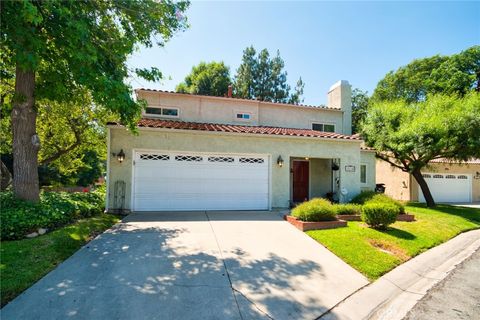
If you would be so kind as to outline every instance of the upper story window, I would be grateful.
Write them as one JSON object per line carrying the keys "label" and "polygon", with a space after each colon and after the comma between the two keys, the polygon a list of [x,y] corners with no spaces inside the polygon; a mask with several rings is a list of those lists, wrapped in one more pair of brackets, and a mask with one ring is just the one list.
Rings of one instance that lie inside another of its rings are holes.
{"label": "upper story window", "polygon": [[363,164],[361,164],[360,167],[360,181],[362,184],[366,184],[367,182],[367,165]]}
{"label": "upper story window", "polygon": [[312,129],[317,131],[328,132],[335,132],[335,126],[334,124],[318,123],[312,123]]}
{"label": "upper story window", "polygon": [[249,121],[251,118],[251,114],[249,113],[237,112],[236,115],[236,120],[238,120]]}
{"label": "upper story window", "polygon": [[147,107],[145,110],[145,115],[149,116],[160,117],[178,118],[179,116],[179,110],[178,108],[164,107]]}

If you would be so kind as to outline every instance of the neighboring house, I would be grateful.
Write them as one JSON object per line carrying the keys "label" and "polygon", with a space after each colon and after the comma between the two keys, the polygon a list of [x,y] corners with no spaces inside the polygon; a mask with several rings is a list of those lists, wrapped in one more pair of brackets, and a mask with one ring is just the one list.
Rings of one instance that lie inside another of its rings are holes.
{"label": "neighboring house", "polygon": [[263,102],[255,100],[231,98],[231,92],[225,97],[215,97],[142,89],[136,90],[137,98],[147,100],[148,106],[138,124],[138,135],[134,135],[123,126],[116,123],[109,123],[108,129],[107,208],[111,211],[119,210],[136,211],[187,210],[267,210],[273,207],[287,208],[292,204],[316,197],[326,197],[330,192],[342,202],[348,201],[362,190],[375,189],[375,154],[369,150],[361,151],[361,138],[351,135],[351,87],[347,81],[340,81],[331,87],[328,96],[328,106],[311,106]]}
{"label": "neighboring house", "polygon": [[[457,163],[444,159],[437,159],[430,162],[429,166],[423,170],[423,175],[429,187],[433,197],[436,202],[467,203],[480,201],[480,159],[472,159],[464,163]],[[402,171],[381,160],[377,160],[376,171],[377,183],[384,183],[386,188],[385,192],[392,197],[401,200],[426,202],[416,180],[408,173]]]}

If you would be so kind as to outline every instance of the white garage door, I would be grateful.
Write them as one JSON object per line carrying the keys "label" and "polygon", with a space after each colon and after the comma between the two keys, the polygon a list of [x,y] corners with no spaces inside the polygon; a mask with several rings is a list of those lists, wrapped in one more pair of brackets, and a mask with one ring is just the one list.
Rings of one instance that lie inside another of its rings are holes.
{"label": "white garage door", "polygon": [[269,209],[269,171],[268,156],[262,155],[238,155],[159,152],[136,152],[134,165],[133,208],[138,211],[193,210],[262,210]]}
{"label": "white garage door", "polygon": [[[472,186],[471,179],[471,175],[465,174],[430,173],[424,173],[423,176],[428,185],[433,197],[436,202],[471,202],[471,192]],[[419,187],[419,202],[425,202],[423,194]]]}

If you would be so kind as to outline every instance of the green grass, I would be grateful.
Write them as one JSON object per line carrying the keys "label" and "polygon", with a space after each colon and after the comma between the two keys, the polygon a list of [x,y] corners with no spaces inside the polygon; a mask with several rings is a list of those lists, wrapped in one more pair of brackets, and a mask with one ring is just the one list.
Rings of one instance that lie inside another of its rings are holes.
{"label": "green grass", "polygon": [[414,203],[406,206],[406,212],[414,214],[417,221],[413,222],[397,222],[391,225],[388,230],[382,231],[371,229],[361,222],[349,222],[347,228],[308,231],[307,234],[322,244],[346,262],[372,280],[375,280],[398,265],[426,250],[442,243],[463,232],[480,227],[480,209],[455,207],[446,205],[438,205],[434,209],[430,209],[421,204]]}
{"label": "green grass", "polygon": [[60,263],[69,257],[88,241],[108,228],[117,222],[118,218],[112,215],[106,214],[96,216],[80,220],[75,223],[52,232],[36,238],[1,242],[0,253],[1,262],[0,267],[0,279],[1,305],[4,305],[40,279]]}

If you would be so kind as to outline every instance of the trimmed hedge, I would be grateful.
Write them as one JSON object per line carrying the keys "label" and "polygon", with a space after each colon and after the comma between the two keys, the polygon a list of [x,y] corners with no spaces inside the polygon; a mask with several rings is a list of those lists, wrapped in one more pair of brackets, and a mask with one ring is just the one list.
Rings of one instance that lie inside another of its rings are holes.
{"label": "trimmed hedge", "polygon": [[26,235],[40,228],[54,229],[69,223],[80,218],[92,216],[103,212],[105,193],[104,188],[100,188],[92,192],[80,193],[52,192],[42,192],[40,195],[40,202],[36,204],[21,200],[15,198],[12,192],[4,192],[0,193],[0,205],[1,209],[0,216],[1,220],[0,235],[0,240],[8,240],[21,239]]}
{"label": "trimmed hedge", "polygon": [[395,222],[398,214],[400,213],[399,207],[391,203],[373,202],[368,202],[363,205],[362,210],[361,216],[363,221],[373,228],[378,229],[385,229],[389,225]]}
{"label": "trimmed hedge", "polygon": [[291,214],[298,219],[304,221],[314,221],[312,222],[321,221],[329,221],[336,220],[337,213],[334,207],[327,199],[316,198],[309,201],[303,203],[299,205],[292,210]]}
{"label": "trimmed hedge", "polygon": [[335,204],[334,207],[336,211],[337,215],[360,215],[361,213],[362,206],[357,204]]}
{"label": "trimmed hedge", "polygon": [[405,214],[405,208],[403,204],[399,201],[394,199],[383,193],[379,193],[372,191],[363,191],[358,195],[354,197],[351,201],[351,203],[358,204],[362,205],[366,203],[370,203],[374,202],[381,203],[389,203],[394,205],[399,208],[400,214]]}
{"label": "trimmed hedge", "polygon": [[363,205],[365,202],[371,199],[376,195],[378,194],[377,192],[373,191],[362,191],[362,192],[355,196],[350,202],[350,203]]}

